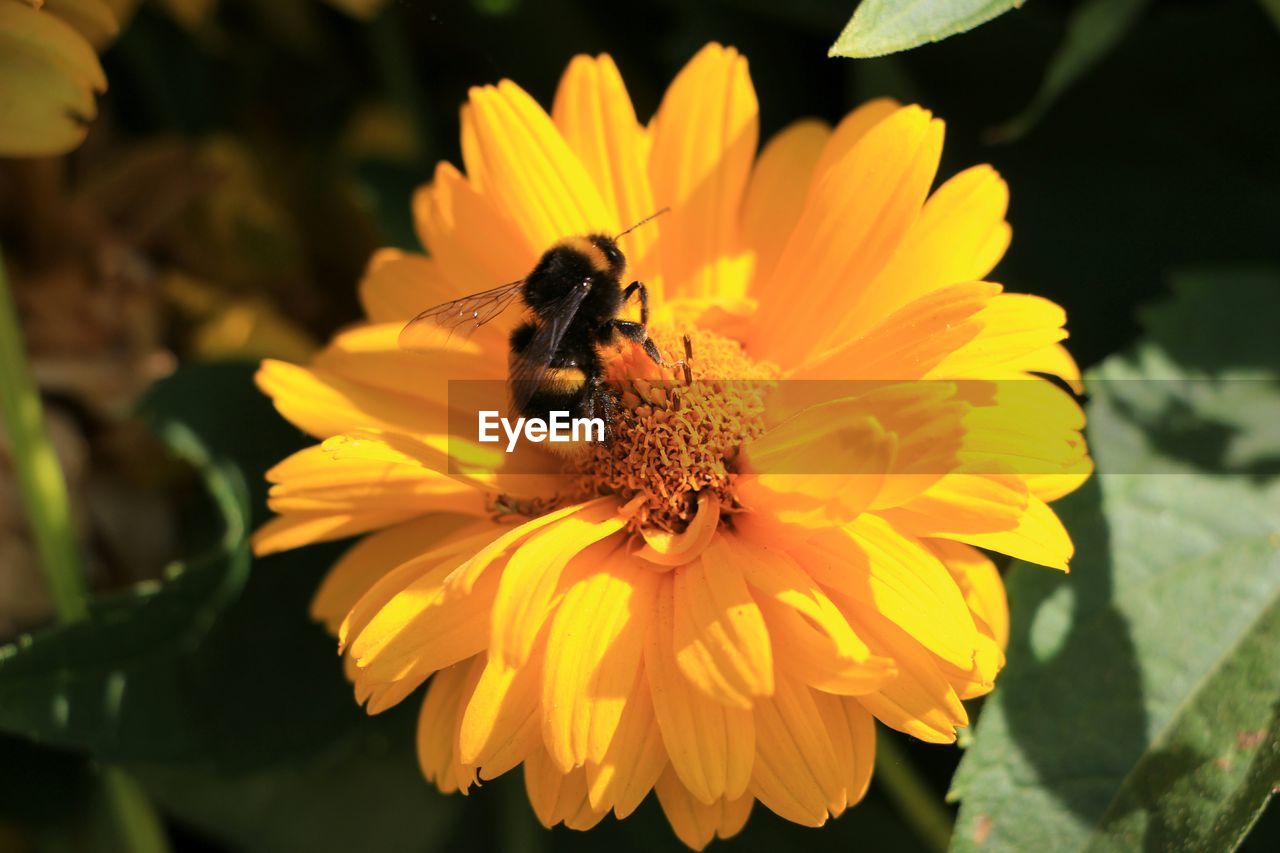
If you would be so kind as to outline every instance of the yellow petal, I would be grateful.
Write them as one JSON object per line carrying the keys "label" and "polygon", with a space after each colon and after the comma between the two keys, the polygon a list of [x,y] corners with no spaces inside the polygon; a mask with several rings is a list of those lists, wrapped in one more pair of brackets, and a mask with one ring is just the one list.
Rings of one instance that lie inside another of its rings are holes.
{"label": "yellow petal", "polygon": [[742,226],[744,241],[754,252],[753,277],[763,279],[771,273],[802,212],[819,156],[831,135],[831,129],[824,121],[804,120],[793,123],[774,136],[765,146],[753,168],[743,203]]}
{"label": "yellow petal", "polygon": [[369,589],[353,606],[339,627],[339,649],[346,649],[352,639],[358,636],[381,609],[396,595],[402,592],[405,588],[444,564],[456,565],[505,530],[507,526],[495,526],[487,519],[459,532],[388,572]]}
{"label": "yellow petal", "polygon": [[752,774],[751,791],[766,807],[788,820],[808,826],[823,826],[833,804],[843,806],[845,797],[842,776],[827,729],[809,688],[799,685],[784,677],[779,679],[775,696],[757,701],[753,710],[757,734],[755,763]]}
{"label": "yellow petal", "polygon": [[1059,377],[1078,395],[1084,392],[1080,369],[1075,360],[1061,343],[1039,350],[1026,358],[1024,369],[1030,372]]}
{"label": "yellow petal", "polygon": [[543,734],[549,756],[565,773],[589,760],[601,762],[617,730],[642,659],[644,639],[652,612],[658,575],[632,561],[618,544],[613,551],[565,591],[551,624],[542,681]]}
{"label": "yellow petal", "polygon": [[958,467],[965,434],[964,419],[973,406],[963,395],[971,390],[968,386],[942,382],[909,382],[883,385],[862,395],[861,405],[898,438],[893,468],[872,504],[872,509],[897,506],[926,490],[946,473]]}
{"label": "yellow petal", "polygon": [[929,197],[889,263],[868,286],[861,299],[839,327],[836,338],[856,335],[910,302],[946,285],[983,279],[994,267],[1008,246],[1011,230],[1004,219],[1008,201],[1007,185],[990,166],[976,166],[960,173],[948,180]]}
{"label": "yellow petal", "polygon": [[660,230],[666,297],[740,297],[746,293],[745,266],[740,256],[737,216],[756,149],[758,134],[758,105],[745,60],[736,50],[712,43],[703,48],[672,81],[653,120],[649,171],[655,205],[672,210],[656,222]]}
{"label": "yellow petal", "polygon": [[974,406],[964,417],[965,435],[959,457],[973,471],[1010,470],[1022,475],[1032,493],[1044,500],[1052,500],[1078,487],[1093,470],[1083,435],[1084,413],[1075,399],[1054,384],[1039,378],[1019,378],[994,382],[994,397],[982,405]]}
{"label": "yellow petal", "polygon": [[878,516],[867,514],[839,530],[816,537],[810,545],[791,549],[808,573],[823,586],[837,591],[875,610],[913,636],[918,642],[944,659],[967,668],[972,661],[976,629],[957,584],[938,559],[917,541],[904,536]]}
{"label": "yellow petal", "polygon": [[878,719],[890,727],[930,743],[950,743],[955,741],[955,727],[968,725],[968,716],[960,699],[939,669],[933,656],[909,634],[882,617],[870,608],[841,596],[838,601],[874,650],[894,659],[898,666],[898,675],[877,692],[855,698]]}
{"label": "yellow petal", "polygon": [[[456,557],[438,562],[427,572],[406,585],[386,602],[350,642],[349,651],[360,669],[360,679],[370,684],[397,684],[405,694],[436,670],[484,650],[489,634],[487,621],[497,584],[496,575],[486,576],[466,597],[450,597],[443,582],[459,561]],[[371,706],[370,712],[382,710]]]}
{"label": "yellow petal", "polygon": [[369,261],[359,287],[359,296],[366,315],[373,323],[406,323],[425,309],[465,294],[458,291],[457,286],[445,278],[436,259],[391,248],[377,250]]}
{"label": "yellow petal", "polygon": [[555,525],[567,518],[586,512],[588,519],[597,518],[603,506],[616,508],[616,503],[607,497],[592,501],[566,506],[543,514],[515,526],[480,549],[469,559],[447,580],[451,593],[464,595],[470,592],[474,585],[495,562],[507,551],[538,531]]}
{"label": "yellow petal", "polygon": [[962,592],[973,616],[979,635],[973,666],[966,671],[940,661],[940,669],[963,700],[983,695],[993,689],[995,679],[1005,662],[1004,650],[1008,642],[1009,618],[1004,586],[998,571],[986,554],[971,546],[942,539],[933,539],[926,544],[946,565]]}
{"label": "yellow petal", "polygon": [[722,536],[723,549],[740,568],[748,582],[757,592],[756,597],[772,638],[776,670],[812,687],[840,694],[855,694],[868,692],[880,686],[893,672],[891,661],[873,656],[867,646],[855,633],[844,616],[818,585],[788,554],[764,544],[769,539],[767,532],[750,524],[746,515],[737,526],[742,536]]}
{"label": "yellow petal", "polygon": [[692,326],[740,341],[749,329],[757,303],[752,298],[714,297],[707,298],[681,297],[674,299],[667,299],[652,308],[651,323],[670,325],[678,328]]}
{"label": "yellow petal", "polygon": [[900,103],[890,98],[882,97],[865,102],[845,116],[836,127],[822,151],[813,173],[812,188],[816,188],[826,177],[829,171],[840,162],[849,151],[875,126],[902,108]]}
{"label": "yellow petal", "polygon": [[118,33],[120,28],[111,5],[103,0],[45,0],[42,7],[38,2],[33,5],[61,19],[70,25],[86,39],[95,50],[100,50],[111,42]]}
{"label": "yellow petal", "polygon": [[713,540],[719,527],[721,502],[714,493],[708,491],[698,494],[695,516],[683,532],[676,533],[655,529],[642,528],[641,533],[644,545],[635,552],[636,557],[653,565],[673,568],[696,560]]}
{"label": "yellow petal", "polygon": [[253,533],[252,542],[254,553],[259,557],[321,542],[346,538],[406,521],[406,515],[398,509],[373,512],[353,511],[336,512],[328,509],[320,511],[295,513],[270,519]]}
{"label": "yellow petal", "polygon": [[377,389],[325,370],[309,368],[269,359],[263,361],[255,377],[258,387],[269,396],[282,416],[315,437],[325,438],[357,429],[375,429],[410,434],[425,434],[440,426],[438,413],[410,396]]}
{"label": "yellow petal", "polygon": [[86,133],[87,125],[96,115],[94,93],[106,91],[107,81],[93,48],[85,38],[66,22],[53,15],[20,3],[0,2],[0,79],[3,83],[4,97],[0,99],[0,156],[17,157],[44,156],[66,153],[80,144]]}
{"label": "yellow petal", "polygon": [[938,661],[939,670],[949,683],[960,699],[966,700],[985,695],[994,689],[996,676],[1003,667],[1005,659],[1003,651],[987,632],[980,632],[975,645],[974,663],[968,668],[963,669],[943,661]]}
{"label": "yellow petal", "polygon": [[464,769],[458,757],[456,736],[461,709],[464,705],[469,691],[474,661],[464,660],[438,673],[431,681],[419,715],[417,731],[417,754],[420,768],[426,779],[435,783],[442,793],[465,792],[472,782],[470,771]]}
{"label": "yellow petal", "polygon": [[560,823],[577,830],[586,830],[598,823],[608,811],[594,811],[587,798],[585,772],[580,767],[566,773],[562,772],[544,750],[537,750],[524,762],[524,779],[529,799],[540,822],[548,829]]}
{"label": "yellow petal", "polygon": [[[404,324],[394,322],[356,326],[337,334],[312,362],[313,367],[385,392],[417,398],[443,411],[460,403],[452,392],[458,380],[503,380],[506,375],[506,359],[487,347],[459,336],[454,338],[448,347],[431,348],[426,359],[421,353],[408,351],[401,346]],[[449,424],[443,421],[432,432],[449,432]]]}
{"label": "yellow petal", "polygon": [[321,621],[330,632],[336,634],[340,624],[355,603],[384,575],[416,556],[439,546],[465,529],[468,517],[450,513],[439,513],[426,518],[411,521],[365,537],[345,553],[331,568],[314,595],[310,609],[311,617]]}
{"label": "yellow petal", "polygon": [[750,709],[753,697],[770,695],[773,691],[773,660],[768,632],[759,608],[751,596],[741,571],[727,551],[713,542],[700,559],[675,571],[673,585],[674,646],[677,664],[689,682],[716,700],[731,706]]}
{"label": "yellow petal", "polygon": [[860,801],[868,789],[874,768],[875,746],[875,734],[874,719],[856,699],[831,695],[814,690],[812,695],[833,747],[833,756],[838,766],[841,789],[828,805],[833,816],[838,816],[848,807]]}
{"label": "yellow petal", "polygon": [[367,480],[396,475],[396,469],[403,468],[402,474],[422,476],[412,469],[426,469],[430,474],[439,469],[443,457],[434,446],[414,438],[373,431],[359,431],[347,435],[330,438],[321,444],[308,447],[294,453],[279,462],[266,472],[265,479],[270,483],[293,491],[304,487],[314,490],[330,487],[339,489]]}
{"label": "yellow petal", "polygon": [[949,354],[977,336],[984,326],[975,318],[988,301],[1002,291],[1000,285],[983,282],[972,282],[942,288],[909,303],[872,329],[812,358],[788,376],[792,379],[862,380],[905,380],[923,377]]}
{"label": "yellow petal", "polygon": [[[311,474],[301,485],[316,491],[331,484],[341,486],[360,482],[355,472],[373,471],[385,475],[388,481],[413,482],[420,479],[436,483],[439,490],[454,488],[461,494],[469,491],[477,501],[484,491],[496,491],[512,497],[525,495],[540,496],[556,484],[549,473],[507,474],[502,466],[518,454],[505,454],[498,448],[479,444],[453,435],[433,435],[409,436],[375,430],[354,430],[328,439],[319,446],[319,458],[328,458],[329,466],[314,465]],[[521,491],[520,485],[535,488],[532,492]],[[453,508],[461,510],[465,507],[465,502]]]}
{"label": "yellow petal", "polygon": [[[478,196],[482,197],[492,182],[492,177],[486,173],[483,153],[480,147],[476,127],[475,111],[471,103],[464,103],[459,109],[460,135],[460,146],[466,174],[465,179]],[[444,163],[437,163],[437,176]],[[419,219],[419,235],[422,236],[422,225]],[[429,245],[424,238],[423,245]]]}
{"label": "yellow petal", "polygon": [[758,321],[748,344],[753,354],[786,365],[800,364],[811,353],[830,346],[837,319],[843,317],[875,275],[885,266],[920,210],[937,167],[942,143],[942,124],[919,107],[907,107],[876,124],[836,162],[810,195],[804,212],[770,279],[760,287]]}
{"label": "yellow petal", "polygon": [[673,580],[669,574],[660,578],[660,588],[646,644],[644,663],[656,716],[673,768],[681,781],[698,800],[710,804],[723,797],[735,800],[744,793],[750,778],[755,736],[751,713],[713,700],[688,682],[677,663],[673,641],[674,631]]}
{"label": "yellow petal", "polygon": [[913,535],[925,537],[936,535],[938,531],[965,532],[988,532],[1013,529],[1027,506],[1028,490],[1022,478],[1014,474],[971,473],[963,469],[947,475],[919,495],[893,509],[884,510],[880,513],[899,529],[910,531]]}
{"label": "yellow petal", "polygon": [[994,564],[982,551],[962,543],[939,539],[928,542],[930,548],[946,566],[959,586],[971,611],[992,633],[993,637],[1002,649],[1007,645],[1009,626],[1008,604],[1002,579]]}
{"label": "yellow petal", "polygon": [[465,483],[420,465],[352,456],[335,458],[328,443],[298,451],[267,473],[273,483],[268,498],[268,507],[281,514],[329,511],[336,513],[397,511],[406,518],[436,511],[455,510],[473,515],[483,514],[484,506],[477,491]]}
{"label": "yellow petal", "polygon": [[[975,404],[969,398],[995,383],[905,382],[865,381],[837,382],[780,382],[767,398],[765,415],[772,421],[789,417],[770,427],[764,437],[748,445],[743,471],[790,472],[782,482],[798,481],[811,491],[825,483],[832,496],[849,503],[846,519],[866,508],[896,507],[933,485],[947,472],[959,466],[966,434],[964,419]],[[882,443],[892,445],[879,451],[859,450],[856,444],[844,446],[844,434],[865,435],[869,441],[879,432]],[[777,454],[761,462],[755,445],[763,443]],[[855,502],[845,496],[846,479],[858,485]],[[798,472],[820,472],[806,480]],[[866,487],[867,481],[880,483],[874,491]]]}
{"label": "yellow petal", "polygon": [[[1056,345],[1068,336],[1063,327],[1066,318],[1063,309],[1049,300],[1028,294],[1004,293],[992,299],[975,317],[983,326],[982,331],[973,339],[951,353],[930,371],[929,377],[944,379],[975,378],[1021,378],[1027,371],[1044,369],[1045,363],[1039,355],[1044,351],[1057,352]],[[1061,369],[1072,370],[1074,363]]]}
{"label": "yellow petal", "polygon": [[295,453],[267,472],[272,485],[267,505],[282,516],[266,523],[253,536],[254,551],[260,555],[376,529],[432,513],[453,511],[478,516],[485,512],[481,492],[464,481],[430,470],[413,460],[404,465],[403,460],[374,456],[344,457],[331,451],[330,441]]}
{"label": "yellow petal", "polygon": [[876,418],[862,410],[856,401],[838,400],[806,408],[746,445],[741,465],[744,475],[738,483],[738,496],[743,505],[783,523],[809,527],[835,526],[857,517],[880,493],[897,452],[897,441]]}
{"label": "yellow petal", "polygon": [[797,610],[783,606],[774,601],[764,600],[760,605],[778,649],[776,659],[778,668],[799,683],[834,694],[845,695],[860,695],[876,691],[894,675],[895,670],[892,660],[874,654],[848,626],[839,637],[839,646],[830,634],[836,620],[827,613],[827,623],[820,628],[811,623]]}
{"label": "yellow petal", "polygon": [[705,804],[692,795],[669,766],[657,782],[656,791],[660,805],[678,838],[686,845],[695,850],[701,850],[714,838],[728,838],[737,834],[745,824],[755,799],[749,795],[732,800],[722,798],[710,804]]}
{"label": "yellow petal", "polygon": [[[448,163],[437,164],[433,182],[416,191],[413,202],[414,216],[419,238],[428,250],[443,279],[447,293],[441,301],[488,289],[523,278],[549,244],[536,244],[487,196],[480,191],[474,173],[469,179]],[[499,328],[509,327],[514,318],[503,318],[497,321]],[[426,303],[417,309],[422,310],[437,303]]]}
{"label": "yellow petal", "polygon": [[1070,536],[1052,509],[1037,497],[1029,496],[1027,509],[1020,518],[1018,526],[1011,530],[991,533],[944,533],[939,535],[943,538],[959,541],[1048,567],[1068,571],[1068,564],[1075,551]]}
{"label": "yellow petal", "polygon": [[[600,193],[605,206],[611,210],[622,227],[628,228],[658,211],[650,185],[647,167],[648,147],[645,130],[639,123],[621,75],[610,56],[603,54],[594,58],[582,55],[573,58],[560,81],[551,115],[568,145],[576,154]],[[657,235],[657,223],[636,229],[619,240],[619,245],[628,261],[628,277],[646,281],[652,302],[662,303],[663,295]]]}
{"label": "yellow petal", "polygon": [[503,571],[493,606],[490,651],[510,666],[519,666],[527,660],[537,635],[552,609],[552,601],[559,589],[562,572],[570,562],[581,553],[584,559],[598,558],[598,554],[583,554],[591,546],[620,531],[625,523],[618,513],[616,504],[601,503],[586,507],[577,513],[563,518],[531,536],[514,550]]}
{"label": "yellow petal", "polygon": [[588,761],[585,766],[590,801],[594,810],[613,810],[617,819],[624,819],[636,809],[657,781],[668,761],[667,754],[655,716],[647,678],[642,667],[636,678],[614,735],[604,755],[597,761]]}
{"label": "yellow petal", "polygon": [[476,141],[485,176],[484,193],[504,215],[514,223],[534,252],[540,253],[563,237],[600,232],[613,234],[620,230],[615,214],[605,206],[592,179],[544,110],[515,83],[505,80],[494,86],[472,88],[469,100],[474,115]]}
{"label": "yellow petal", "polygon": [[1026,474],[1024,478],[1031,493],[1042,500],[1051,502],[1075,491],[1091,478],[1094,470],[1094,462],[1086,455],[1080,458],[1068,473]]}
{"label": "yellow petal", "polygon": [[462,715],[459,733],[459,756],[462,764],[478,767],[481,778],[492,779],[513,768],[535,752],[543,752],[539,710],[542,657],[540,653],[545,646],[545,631],[534,656],[524,666],[517,668],[508,667],[491,655],[485,655],[484,665],[474,690]]}

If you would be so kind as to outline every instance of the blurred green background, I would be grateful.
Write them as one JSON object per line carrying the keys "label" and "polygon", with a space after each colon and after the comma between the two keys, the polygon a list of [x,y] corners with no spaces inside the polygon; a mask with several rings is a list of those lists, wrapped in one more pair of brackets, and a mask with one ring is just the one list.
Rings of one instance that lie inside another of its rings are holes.
{"label": "blurred green background", "polygon": [[[973,31],[905,53],[865,60],[827,58],[827,49],[851,15],[851,0],[721,0],[596,3],[589,0],[396,0],[365,23],[312,0],[220,0],[192,23],[181,23],[164,5],[145,2],[102,58],[111,85],[86,144],[64,160],[0,162],[0,238],[27,322],[57,329],[81,321],[71,308],[97,299],[104,267],[142,270],[128,296],[139,317],[79,341],[34,333],[33,361],[55,411],[80,438],[90,475],[147,506],[144,526],[166,540],[141,555],[123,546],[129,530],[97,534],[104,613],[146,614],[146,633],[124,621],[114,638],[39,635],[32,646],[0,648],[0,849],[112,849],[96,772],[104,764],[127,767],[161,808],[174,845],[187,850],[679,850],[653,801],[622,825],[610,819],[588,835],[538,828],[515,773],[466,798],[440,798],[419,776],[412,750],[416,701],[371,720],[354,705],[331,640],[305,616],[310,594],[341,546],[314,547],[249,563],[240,534],[265,520],[263,470],[304,442],[251,387],[252,359],[264,355],[298,356],[358,315],[354,289],[371,251],[386,244],[415,249],[408,199],[440,159],[459,162],[457,111],[469,86],[511,77],[546,105],[573,54],[607,52],[616,59],[642,119],[651,115],[669,79],[701,45],[715,39],[746,54],[761,104],[762,139],[802,116],[836,120],[863,100],[883,94],[924,105],[948,121],[942,174],[990,161],[1011,184],[1012,247],[993,277],[1012,290],[1040,293],[1068,309],[1071,350],[1086,368],[1133,349],[1142,337],[1141,307],[1176,300],[1169,283],[1188,269],[1198,271],[1202,306],[1236,298],[1228,283],[1239,269],[1264,271],[1250,334],[1267,335],[1280,262],[1280,30],[1262,3],[1245,0],[1157,0],[1022,136],[995,144],[992,131],[1027,107],[1081,3],[1036,0]],[[867,801],[819,832],[790,826],[758,807],[743,834],[722,849],[928,849],[913,820],[874,783]],[[900,745],[941,804],[963,751],[901,740]],[[133,356],[119,370],[132,377],[159,358],[159,387],[136,383],[103,400],[91,372],[125,346]],[[123,417],[135,405],[174,458],[161,465]],[[179,554],[188,560],[162,592],[134,590],[136,561],[151,578]],[[1273,805],[1245,843],[1247,849],[1277,849],[1280,817]],[[1258,342],[1261,363],[1277,368],[1280,342]],[[57,719],[44,699],[72,696],[69,714]],[[1187,329],[1214,312],[1188,309]],[[1077,721],[1105,732],[1108,718]],[[1230,310],[1216,332],[1231,338]]]}

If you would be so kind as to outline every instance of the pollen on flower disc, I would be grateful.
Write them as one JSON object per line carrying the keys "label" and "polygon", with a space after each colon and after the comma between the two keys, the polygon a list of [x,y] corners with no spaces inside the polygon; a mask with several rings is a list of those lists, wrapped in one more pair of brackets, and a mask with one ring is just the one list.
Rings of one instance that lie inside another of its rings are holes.
{"label": "pollen on flower disc", "polygon": [[[614,494],[637,507],[629,522],[633,528],[652,528],[681,533],[694,516],[698,494],[709,491],[717,496],[724,512],[734,511],[735,462],[743,443],[764,433],[764,392],[780,373],[774,365],[753,361],[737,342],[706,330],[694,329],[687,331],[690,353],[688,378],[682,366],[658,367],[636,348],[625,350],[608,364],[608,378],[622,401],[612,443],[595,445],[571,462],[577,492],[584,497]],[[651,336],[669,362],[684,357],[686,335],[670,327],[653,326]]]}

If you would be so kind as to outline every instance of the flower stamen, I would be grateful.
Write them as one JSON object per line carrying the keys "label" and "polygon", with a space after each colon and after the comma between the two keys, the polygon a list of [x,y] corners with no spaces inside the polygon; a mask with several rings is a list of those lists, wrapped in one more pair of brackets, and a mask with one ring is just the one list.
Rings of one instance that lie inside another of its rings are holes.
{"label": "flower stamen", "polygon": [[[708,492],[716,498],[723,514],[738,508],[734,496],[735,462],[743,443],[764,433],[763,388],[780,373],[774,365],[752,361],[737,342],[705,330],[694,330],[682,336],[670,328],[655,327],[651,335],[665,353],[683,345],[684,362],[661,367],[627,349],[609,364],[608,378],[618,392],[621,408],[609,445],[594,445],[570,463],[575,479],[575,492],[582,498],[613,494],[627,501],[643,497],[628,523],[632,530],[651,529],[682,533],[696,514],[698,495]],[[698,354],[698,376],[693,370],[695,344]]]}

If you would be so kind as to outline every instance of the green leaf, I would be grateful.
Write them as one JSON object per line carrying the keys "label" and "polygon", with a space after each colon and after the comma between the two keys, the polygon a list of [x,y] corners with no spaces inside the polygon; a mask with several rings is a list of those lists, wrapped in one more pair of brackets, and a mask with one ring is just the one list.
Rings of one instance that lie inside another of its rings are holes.
{"label": "green leaf", "polygon": [[418,701],[410,700],[383,716],[364,719],[357,729],[307,756],[249,770],[215,773],[200,765],[130,768],[151,794],[171,815],[240,851],[308,850],[316,853],[357,850],[424,852],[458,846],[451,832],[468,801],[458,796],[444,797],[423,779],[415,758],[415,731]]}
{"label": "green leaf", "polygon": [[1159,848],[1180,844],[1187,848],[1236,847],[1263,811],[1277,782],[1280,765],[1280,706],[1275,705],[1280,685],[1274,654],[1280,646],[1280,600],[1275,599],[1214,671],[1210,672],[1177,716],[1177,722],[1160,732],[1125,780],[1101,822],[1102,830],[1092,841],[1120,841],[1141,836],[1153,840]]}
{"label": "green leaf", "polygon": [[1259,0],[1265,10],[1271,17],[1278,27],[1280,27],[1280,0]]}
{"label": "green leaf", "polygon": [[1280,311],[1280,273],[1247,272],[1185,275],[1174,280],[1175,302],[1145,314],[1148,336],[1132,353],[1110,359],[1087,377],[1090,444],[1101,472],[1079,492],[1056,504],[1078,547],[1071,575],[1062,577],[1023,563],[1012,567],[1007,583],[1013,622],[1006,670],[983,710],[974,741],[953,781],[951,796],[961,800],[954,849],[1230,849],[1245,835],[1280,780],[1280,670],[1273,659],[1280,632],[1280,439],[1275,420],[1258,416],[1280,402],[1280,356],[1271,337],[1252,337],[1252,331]]}
{"label": "green leaf", "polygon": [[966,31],[1022,5],[1023,0],[863,0],[829,52],[830,56],[857,58],[876,57],[909,49]]}
{"label": "green leaf", "polygon": [[0,765],[7,768],[22,767],[23,773],[0,773],[0,825],[7,822],[18,822],[40,829],[70,824],[90,806],[95,788],[92,771],[82,757],[70,752],[53,750],[37,746],[24,739],[0,734]]}
{"label": "green leaf", "polygon": [[191,429],[176,420],[159,423],[157,430],[173,451],[191,463],[201,475],[220,528],[216,541],[192,558],[169,567],[164,582],[149,582],[93,602],[88,620],[52,628],[0,648],[0,728],[47,744],[88,748],[105,757],[173,748],[168,739],[184,740],[187,734],[178,728],[168,733],[153,730],[151,706],[168,688],[177,658],[196,647],[225,605],[237,595],[248,574],[250,560],[247,541],[248,501],[245,486],[236,469],[209,456]]}
{"label": "green leaf", "polygon": [[207,543],[195,549],[206,556],[188,561],[173,579],[95,603],[94,618],[83,625],[55,629],[0,650],[0,728],[49,745],[85,750],[101,761],[199,762],[226,772],[243,772],[291,757],[309,756],[343,736],[363,719],[343,677],[333,641],[307,616],[307,602],[338,550],[323,545],[258,561],[250,573],[246,532],[266,518],[264,470],[302,445],[303,436],[273,413],[270,401],[252,385],[253,365],[221,364],[184,368],[152,390],[142,407],[149,421],[197,463],[214,492],[235,492],[235,500],[202,507],[186,526],[189,534]]}
{"label": "green leaf", "polygon": [[1072,11],[1064,40],[1054,53],[1038,90],[1026,108],[1015,117],[988,132],[988,139],[993,142],[1010,142],[1024,135],[1065,91],[1115,47],[1150,4],[1151,0],[1086,0]]}
{"label": "green leaf", "polygon": [[1100,436],[1093,449],[1102,470],[1116,472],[1240,474],[1256,479],[1280,475],[1280,352],[1275,345],[1273,327],[1280,290],[1280,276],[1264,270],[1235,270],[1228,273],[1184,272],[1172,278],[1175,300],[1140,312],[1150,342],[1125,358],[1112,358],[1095,372],[1091,412],[1092,430]]}

